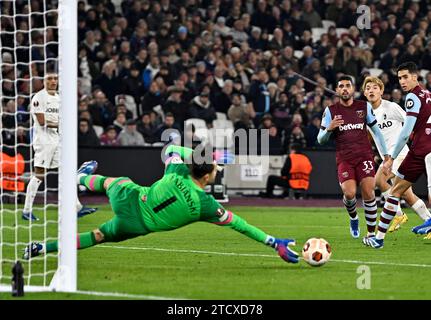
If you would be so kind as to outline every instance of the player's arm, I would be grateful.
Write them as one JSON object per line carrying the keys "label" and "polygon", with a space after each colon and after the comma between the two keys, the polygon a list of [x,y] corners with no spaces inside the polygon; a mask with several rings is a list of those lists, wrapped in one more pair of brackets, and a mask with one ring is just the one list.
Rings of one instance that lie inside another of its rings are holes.
{"label": "player's arm", "polygon": [[[201,202],[202,208],[201,220],[221,226],[230,228],[254,240],[274,248],[285,261],[296,263],[298,262],[298,254],[287,247],[290,245],[295,245],[295,241],[292,239],[279,239],[267,234],[260,229],[248,223],[243,218],[224,208],[211,196],[207,195],[206,200]],[[209,214],[208,212],[214,212]]]}
{"label": "player's arm", "polygon": [[35,113],[36,118],[40,125],[44,127],[45,126],[49,128],[58,128],[58,123],[57,123],[50,121],[46,121],[45,118],[45,114],[43,113]]}
{"label": "player's arm", "polygon": [[406,144],[411,134],[416,123],[417,119],[421,106],[421,102],[419,98],[413,93],[409,93],[406,97],[405,107],[407,112],[405,122],[402,130],[401,131],[393,150],[390,151],[390,156],[393,160],[397,157]]}
{"label": "player's arm", "polygon": [[31,103],[31,112],[35,114],[37,120],[40,125],[40,126],[45,127],[45,126],[49,128],[58,128],[58,123],[46,120],[45,115],[44,105],[44,101],[42,97],[37,94],[32,98]]}
{"label": "player's arm", "polygon": [[328,107],[326,107],[322,117],[321,126],[317,139],[318,143],[322,145],[326,143],[329,139],[333,130],[334,130],[344,123],[344,120],[335,118],[336,119],[332,119],[331,113]]}
{"label": "player's arm", "polygon": [[372,110],[372,108],[371,104],[367,102],[367,124],[371,131],[374,135],[374,139],[377,147],[381,153],[382,154],[386,157],[387,157],[388,153],[385,141],[382,133],[380,129],[377,124],[377,120]]}
{"label": "player's arm", "polygon": [[165,152],[165,156],[167,156],[168,157],[166,161],[174,157],[179,157],[183,160],[189,159],[193,152],[193,149],[185,147],[174,145],[170,145],[166,148]]}

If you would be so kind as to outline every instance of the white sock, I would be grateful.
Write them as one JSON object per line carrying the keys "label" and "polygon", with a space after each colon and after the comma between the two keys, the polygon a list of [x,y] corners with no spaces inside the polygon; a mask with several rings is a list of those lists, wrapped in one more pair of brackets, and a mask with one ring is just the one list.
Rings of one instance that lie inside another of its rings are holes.
{"label": "white sock", "polygon": [[43,182],[35,176],[32,176],[28,184],[26,194],[24,209],[24,212],[31,212],[32,210],[34,200],[40,185]]}
{"label": "white sock", "polygon": [[418,201],[413,204],[412,208],[418,215],[421,219],[425,221],[429,219],[431,216],[431,215],[424,202],[422,201],[424,200],[419,199]]}
{"label": "white sock", "polygon": [[76,212],[79,212],[83,207],[83,206],[80,202],[78,196],[77,199]]}
{"label": "white sock", "polygon": [[400,203],[397,209],[396,216],[402,216],[403,214],[403,212],[401,208],[401,203]]}
{"label": "white sock", "polygon": [[385,238],[385,233],[381,232],[382,231],[377,231],[376,239],[377,238],[379,240],[381,240]]}
{"label": "white sock", "polygon": [[390,189],[386,190],[388,191],[381,192],[381,195],[384,199],[385,201],[387,199],[389,195]]}

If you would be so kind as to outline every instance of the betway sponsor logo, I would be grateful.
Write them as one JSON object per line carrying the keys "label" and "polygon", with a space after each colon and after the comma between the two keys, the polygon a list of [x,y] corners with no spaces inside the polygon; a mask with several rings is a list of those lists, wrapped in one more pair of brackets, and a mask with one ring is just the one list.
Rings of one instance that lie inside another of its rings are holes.
{"label": "betway sponsor logo", "polygon": [[363,130],[364,126],[364,123],[359,123],[357,124],[348,124],[339,126],[339,130],[341,131],[346,130],[354,130],[356,129]]}

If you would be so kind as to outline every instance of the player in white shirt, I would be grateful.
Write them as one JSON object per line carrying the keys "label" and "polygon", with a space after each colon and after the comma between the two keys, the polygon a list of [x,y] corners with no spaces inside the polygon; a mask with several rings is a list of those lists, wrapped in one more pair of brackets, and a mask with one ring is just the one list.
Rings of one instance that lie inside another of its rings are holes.
{"label": "player in white shirt", "polygon": [[[397,103],[382,99],[384,89],[384,85],[380,78],[368,76],[364,81],[362,88],[365,96],[372,106],[379,127],[384,137],[386,145],[388,150],[393,150],[406,118],[406,113]],[[409,150],[407,144],[402,150],[394,161],[391,175],[384,175],[380,165],[376,175],[376,185],[381,191],[385,199],[388,197],[391,186],[388,181],[394,178],[396,172],[406,156]],[[418,215],[424,221],[430,218],[431,214],[423,201],[414,194],[411,187],[404,193],[403,198]],[[398,210],[388,231],[392,232],[399,229],[401,225],[407,222],[408,218],[406,214],[401,211],[401,206],[398,206]],[[380,150],[378,150],[381,158],[384,159]]]}
{"label": "player in white shirt", "polygon": [[[27,186],[25,203],[22,218],[25,220],[39,220],[32,212],[34,199],[38,189],[44,178],[47,170],[59,168],[59,134],[58,132],[60,100],[57,90],[58,82],[58,77],[56,73],[47,73],[45,79],[45,88],[36,93],[31,100],[30,107],[30,111],[33,121],[33,139],[34,161],[34,174],[31,178]],[[84,208],[77,199],[77,209],[79,217],[97,211],[93,208]]]}

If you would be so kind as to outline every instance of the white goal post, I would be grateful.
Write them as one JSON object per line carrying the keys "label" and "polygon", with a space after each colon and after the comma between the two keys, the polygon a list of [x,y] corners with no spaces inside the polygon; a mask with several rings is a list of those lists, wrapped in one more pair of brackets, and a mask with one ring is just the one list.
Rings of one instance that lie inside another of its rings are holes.
{"label": "white goal post", "polygon": [[[77,188],[76,181],[77,155],[77,58],[77,0],[60,0],[59,15],[59,76],[61,107],[60,127],[61,145],[61,155],[59,177],[59,213],[60,217],[59,224],[59,261],[57,273],[58,277],[53,279],[52,288],[59,291],[73,292],[77,290],[77,232],[76,197]],[[58,283],[53,281],[59,279]]]}
{"label": "white goal post", "polygon": [[[43,63],[32,59],[32,31],[40,32],[44,39],[43,46],[39,43],[34,46],[43,47],[45,59],[58,61],[59,88],[60,100],[59,122],[60,144],[60,165],[58,173],[58,205],[47,203],[47,191],[37,193],[44,195],[44,201],[42,222],[38,223],[29,221],[25,223],[21,220],[22,208],[17,199],[24,192],[12,191],[12,196],[16,200],[11,204],[3,204],[3,197],[5,193],[1,184],[0,241],[0,292],[11,292],[12,264],[19,259],[23,263],[22,254],[27,239],[36,240],[32,230],[41,229],[46,230],[38,233],[46,236],[41,241],[58,239],[58,252],[50,256],[57,260],[57,265],[51,263],[52,270],[48,270],[47,257],[24,264],[24,292],[56,291],[65,292],[77,292],[77,231],[76,196],[77,190],[76,179],[77,157],[77,0],[39,0],[41,12],[32,12],[32,0],[1,0],[0,5],[0,16],[13,22],[14,30],[5,31],[0,24],[0,35],[6,31],[15,41],[18,33],[25,33],[30,39],[29,44],[25,46],[18,44],[8,47],[0,42],[0,62],[3,68],[2,54],[5,50],[12,53],[14,73],[15,96],[19,92],[17,83],[21,81],[19,67],[23,66],[31,70],[32,64]],[[58,32],[58,57],[48,58],[44,47],[57,42],[47,42],[47,28],[57,28]],[[46,27],[46,13],[57,10],[57,26]],[[2,89],[3,81],[12,81],[5,79],[0,73],[0,86],[1,104],[6,100],[18,102],[18,98],[5,95]],[[17,63],[17,50],[28,50],[30,57],[28,63]],[[33,17],[37,17],[40,21],[44,21],[45,27],[32,29],[31,22]],[[51,236],[47,235],[48,223],[57,224],[58,233]],[[32,71],[30,71],[29,92],[25,97],[28,102],[35,93],[32,86]],[[32,174],[33,166],[31,144],[24,145],[30,150],[30,159],[25,159],[25,163],[31,167],[30,174]],[[21,29],[16,22],[18,17],[23,20],[28,19],[28,30]],[[7,12],[1,12],[2,7],[6,7],[9,2],[14,9]],[[17,12],[17,2],[24,5],[26,12]],[[31,266],[38,263],[43,265],[39,273]],[[58,8],[46,10],[48,2],[50,6],[58,2]],[[4,130],[0,121],[0,144],[3,144],[2,135]],[[30,281],[36,277],[44,278],[35,284]],[[4,178],[2,168],[0,163],[0,181]],[[7,219],[15,223],[6,226]],[[15,151],[19,148],[15,137]],[[0,120],[2,113],[2,104],[0,106]],[[28,112],[20,112],[30,116],[28,107]],[[18,111],[14,116],[16,124]],[[44,78],[45,74],[34,78]],[[51,207],[58,208],[58,216],[56,211]],[[45,60],[45,73],[47,69]],[[9,257],[4,253],[10,253]]]}

